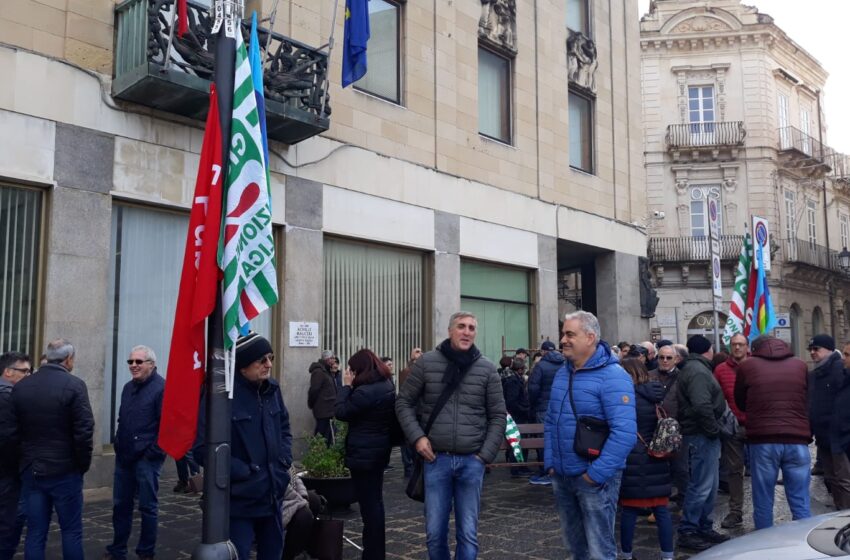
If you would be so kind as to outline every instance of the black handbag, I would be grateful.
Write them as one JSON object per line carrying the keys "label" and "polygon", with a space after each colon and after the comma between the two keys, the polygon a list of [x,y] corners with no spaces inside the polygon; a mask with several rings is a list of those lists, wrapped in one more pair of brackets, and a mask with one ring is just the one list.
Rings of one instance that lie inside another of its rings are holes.
{"label": "black handbag", "polygon": [[[416,501],[425,502],[424,469],[424,459],[417,452],[413,458],[413,463],[410,477],[405,490],[408,497]],[[426,438],[437,416],[449,399],[460,383],[460,376],[456,376],[456,381],[446,386],[440,395],[431,413],[424,429]]]}
{"label": "black handbag", "polygon": [[591,416],[577,416],[575,405],[573,398],[573,379],[575,374],[573,372],[569,379],[569,395],[572,412],[576,420],[576,426],[573,449],[576,454],[591,461],[595,460],[600,456],[605,443],[610,433],[610,428],[607,422],[603,419]]}

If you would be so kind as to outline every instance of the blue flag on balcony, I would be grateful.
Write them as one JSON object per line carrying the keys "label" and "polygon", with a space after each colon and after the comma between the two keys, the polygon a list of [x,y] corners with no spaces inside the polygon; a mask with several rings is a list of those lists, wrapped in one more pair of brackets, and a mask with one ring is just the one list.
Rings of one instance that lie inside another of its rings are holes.
{"label": "blue flag on balcony", "polygon": [[370,35],[368,0],[346,0],[345,5],[344,34],[342,73],[342,87],[346,87],[362,78],[367,73],[367,45]]}
{"label": "blue flag on balcony", "polygon": [[248,55],[251,71],[251,75],[258,113],[265,161],[266,170],[269,171],[269,157],[267,135],[267,128],[264,97],[263,80],[262,57],[260,50],[257,31],[257,14],[253,11],[252,16],[251,30]]}

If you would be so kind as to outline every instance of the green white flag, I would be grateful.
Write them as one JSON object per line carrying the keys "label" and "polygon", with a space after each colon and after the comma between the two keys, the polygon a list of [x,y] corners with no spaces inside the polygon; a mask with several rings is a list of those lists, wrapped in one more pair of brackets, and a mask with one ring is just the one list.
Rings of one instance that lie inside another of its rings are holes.
{"label": "green white flag", "polygon": [[506,421],[505,436],[506,440],[510,446],[516,460],[519,463],[525,462],[524,455],[520,444],[521,436],[518,427],[516,423],[510,414],[506,414]]}
{"label": "green white flag", "polygon": [[[219,253],[220,266],[224,273],[222,304],[224,319],[224,345],[226,352],[232,349],[239,334],[239,328],[278,301],[278,296],[267,171],[264,164],[262,134],[248,55],[241,33],[236,33],[236,55],[233,108],[228,159],[228,169],[224,192],[225,214]],[[234,363],[232,354],[227,362]]]}
{"label": "green white flag", "polygon": [[737,268],[729,315],[722,337],[723,342],[727,347],[730,343],[731,337],[738,333],[745,334],[745,329],[747,310],[746,306],[750,273],[752,266],[752,244],[751,235],[747,233],[744,240]]}

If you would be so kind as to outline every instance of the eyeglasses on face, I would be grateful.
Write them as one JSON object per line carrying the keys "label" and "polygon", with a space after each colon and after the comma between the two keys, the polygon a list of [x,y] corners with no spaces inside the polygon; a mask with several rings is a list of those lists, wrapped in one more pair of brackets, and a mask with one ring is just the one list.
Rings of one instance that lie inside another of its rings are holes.
{"label": "eyeglasses on face", "polygon": [[144,363],[151,362],[151,360],[132,359],[128,359],[127,362],[128,365],[140,365]]}
{"label": "eyeglasses on face", "polygon": [[738,342],[740,343],[731,343],[731,346],[734,347],[746,347],[747,345],[746,343],[742,343]]}
{"label": "eyeglasses on face", "polygon": [[675,359],[675,357],[673,356],[658,356],[657,359],[661,361],[671,361]]}
{"label": "eyeglasses on face", "polygon": [[25,368],[11,367],[11,366],[7,368],[24,374],[28,376],[33,372],[30,368]]}
{"label": "eyeglasses on face", "polygon": [[264,356],[255,361],[255,363],[265,363],[266,361],[270,364],[273,364],[275,358],[274,354],[268,354]]}

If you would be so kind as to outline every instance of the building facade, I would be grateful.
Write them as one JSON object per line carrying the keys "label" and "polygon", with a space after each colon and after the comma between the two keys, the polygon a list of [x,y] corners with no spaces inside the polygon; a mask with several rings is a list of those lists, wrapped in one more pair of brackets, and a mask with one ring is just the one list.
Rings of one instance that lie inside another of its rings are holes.
{"label": "building facade", "polygon": [[[369,74],[349,89],[340,88],[341,51],[322,49],[335,25],[338,45],[343,35],[343,9],[333,22],[333,1],[280,1],[265,67],[273,211],[281,302],[252,325],[272,340],[278,359],[275,366],[298,438],[312,433],[313,421],[306,405],[308,366],[327,347],[344,359],[363,345],[393,358],[400,369],[412,347],[432,348],[444,338],[449,315],[463,307],[479,314],[479,347],[493,360],[508,350],[558,338],[559,290],[580,275],[581,307],[598,313],[607,339],[643,339],[649,327],[640,310],[639,258],[646,253],[645,210],[637,44],[639,40],[636,1],[558,0],[370,1]],[[209,44],[209,6],[191,1],[189,33],[182,38],[172,37],[173,3],[169,0],[82,0],[75,2],[20,0],[5,7],[0,16],[0,113],[0,223],[4,236],[0,268],[0,351],[20,349],[36,355],[48,339],[67,336],[78,348],[75,372],[87,381],[97,420],[96,461],[87,485],[108,485],[111,478],[111,439],[121,387],[129,378],[122,361],[134,344],[154,347],[164,374],[213,62]],[[290,336],[297,323],[318,323],[319,340],[306,347]],[[248,3],[267,17],[273,1]]]}
{"label": "building facade", "polygon": [[775,332],[790,342],[798,356],[806,357],[806,340],[816,333],[830,333],[842,340],[850,336],[850,283],[838,257],[850,238],[850,200],[847,196],[846,158],[827,147],[823,92],[828,74],[818,61],[778,27],[770,16],[736,0],[655,0],[641,22],[641,64],[643,111],[645,131],[648,211],[650,215],[648,256],[660,300],[652,326],[660,336],[682,340],[693,334],[714,334],[708,235],[708,198],[716,198],[720,212],[723,301],[721,322],[725,324],[738,257],[753,215],[769,220],[771,264],[769,281],[776,312],[789,314],[788,326]]}

